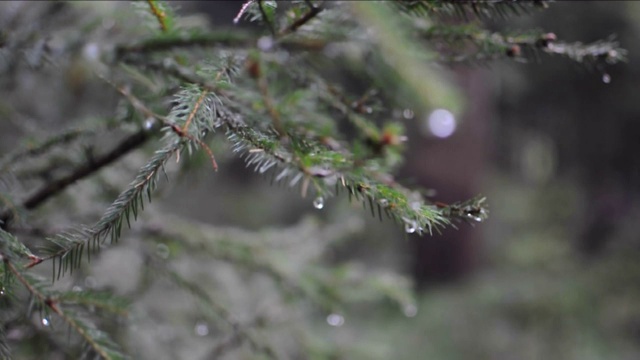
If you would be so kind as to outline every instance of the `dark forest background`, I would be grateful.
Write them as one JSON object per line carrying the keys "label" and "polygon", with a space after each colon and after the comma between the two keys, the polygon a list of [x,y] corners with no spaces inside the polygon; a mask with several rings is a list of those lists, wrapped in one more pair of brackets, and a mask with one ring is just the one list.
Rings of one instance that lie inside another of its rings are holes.
{"label": "dark forest background", "polygon": [[[293,225],[310,216],[328,224],[353,213],[361,215],[362,229],[334,250],[335,261],[352,258],[407,274],[414,282],[419,298],[417,309],[408,311],[408,317],[378,311],[365,316],[346,318],[345,326],[327,332],[337,343],[377,342],[390,358],[479,359],[631,359],[640,357],[640,192],[640,105],[636,88],[640,80],[640,64],[635,47],[640,39],[640,3],[631,1],[562,1],[551,3],[550,9],[525,16],[489,21],[494,29],[519,29],[542,28],[570,41],[590,42],[613,36],[629,51],[628,62],[606,69],[588,68],[560,58],[532,58],[525,63],[508,60],[452,67],[456,84],[464,93],[465,114],[456,120],[455,133],[440,139],[428,130],[429,113],[407,113],[405,124],[411,133],[407,160],[398,177],[410,184],[433,190],[439,201],[448,202],[483,194],[490,200],[491,220],[476,226],[465,224],[432,237],[405,234],[394,225],[368,216],[359,205],[349,205],[346,199],[332,199],[320,213],[294,191],[274,186],[245,167],[241,160],[230,160],[216,174],[203,166],[164,188],[150,211],[178,213],[213,225],[258,229]],[[215,26],[229,26],[241,3],[234,1],[176,2],[184,14],[200,14],[196,21],[209,21]],[[77,97],[60,100],[59,105],[74,107],[74,114],[94,112],[104,100],[98,91],[82,88],[82,72],[66,75],[79,86]],[[17,135],[24,131],[13,121],[3,118],[0,122],[0,151],[6,152],[17,146]],[[24,109],[23,115],[47,120],[36,123],[40,132],[54,131],[66,122],[63,114],[54,119],[45,117],[46,109]],[[20,108],[21,97],[39,94],[25,77],[12,94],[2,100]]]}

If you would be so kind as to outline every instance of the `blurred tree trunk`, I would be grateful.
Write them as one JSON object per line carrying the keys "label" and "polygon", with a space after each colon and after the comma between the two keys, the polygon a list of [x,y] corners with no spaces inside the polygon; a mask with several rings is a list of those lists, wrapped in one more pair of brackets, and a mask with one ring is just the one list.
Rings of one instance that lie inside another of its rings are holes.
{"label": "blurred tree trunk", "polygon": [[[402,177],[415,179],[419,186],[430,189],[438,189],[435,200],[447,203],[462,198],[469,198],[479,193],[488,156],[488,133],[492,110],[492,96],[487,85],[490,75],[487,71],[475,69],[461,69],[456,71],[459,86],[465,92],[467,103],[466,112],[462,119],[456,119],[458,127],[453,135],[445,139],[430,137],[421,141],[414,141],[408,153],[407,165],[403,171]],[[478,260],[478,250],[482,241],[480,229],[465,224],[457,229],[445,229],[441,235],[436,234],[432,237],[412,237],[410,248],[413,260],[412,271],[416,284],[420,288],[430,283],[455,280],[471,271]]]}

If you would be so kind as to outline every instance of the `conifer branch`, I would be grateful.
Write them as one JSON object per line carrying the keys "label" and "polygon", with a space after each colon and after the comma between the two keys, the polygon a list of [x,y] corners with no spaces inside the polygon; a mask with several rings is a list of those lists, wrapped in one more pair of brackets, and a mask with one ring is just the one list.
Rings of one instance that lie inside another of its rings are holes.
{"label": "conifer branch", "polygon": [[86,290],[80,291],[70,291],[59,293],[57,299],[61,302],[72,305],[79,305],[85,307],[89,307],[122,317],[127,317],[129,314],[128,305],[129,307],[129,302],[108,292],[98,292]]}
{"label": "conifer branch", "polygon": [[255,340],[253,336],[246,331],[243,325],[234,320],[231,314],[222,306],[215,301],[196,283],[184,278],[176,272],[166,269],[163,267],[159,267],[160,270],[164,271],[170,280],[179,287],[186,290],[206,307],[210,309],[233,329],[233,333],[238,334],[242,342],[246,341],[254,352],[264,355],[269,359],[278,359],[275,352],[269,345],[261,344]]}
{"label": "conifer branch", "polygon": [[323,7],[317,6],[310,2],[312,1],[305,1],[309,9],[303,16],[296,20],[287,27],[279,32],[279,36],[284,36],[291,33],[295,32],[299,28],[307,23],[316,17],[319,13],[323,11]]}
{"label": "conifer branch", "polygon": [[8,167],[10,165],[20,160],[30,157],[41,155],[47,153],[52,148],[59,145],[63,145],[71,142],[82,136],[94,132],[90,130],[78,129],[71,129],[60,134],[50,137],[41,143],[36,145],[28,145],[26,149],[18,149],[5,155],[0,158],[0,171],[5,171]]}
{"label": "conifer branch", "polygon": [[271,20],[268,16],[264,8],[263,1],[265,0],[256,0],[262,17],[263,21],[267,26],[273,37],[274,36],[276,35],[276,31],[275,30],[274,25]]}
{"label": "conifer branch", "polygon": [[[112,244],[118,241],[124,221],[130,226],[131,218],[137,219],[138,211],[144,207],[144,197],[146,193],[147,201],[151,201],[151,194],[156,185],[157,177],[169,159],[186,145],[183,141],[174,141],[157,151],[148,163],[140,169],[139,173],[133,181],[106,210],[104,214],[96,224],[92,227],[75,233],[61,234],[49,240],[51,242],[46,260],[54,258],[54,278],[58,278],[68,271],[72,271],[80,265],[80,261],[85,245],[88,255],[93,251],[98,251],[108,236]],[[59,266],[55,266],[56,258]]]}
{"label": "conifer branch", "polygon": [[117,344],[112,341],[106,333],[99,330],[80,318],[71,311],[63,309],[59,300],[55,294],[46,290],[45,286],[37,280],[23,273],[4,255],[0,254],[6,267],[12,274],[27,290],[38,302],[42,306],[46,308],[57,315],[77,333],[81,336],[84,341],[101,357],[106,360],[119,360],[127,357],[119,351]]}
{"label": "conifer branch", "polygon": [[427,16],[436,15],[455,16],[468,20],[470,15],[480,18],[489,18],[497,16],[506,17],[513,15],[518,16],[529,13],[533,9],[543,9],[548,7],[548,1],[544,0],[434,0],[395,0],[394,4],[403,11],[414,16]]}
{"label": "conifer branch", "polygon": [[[165,229],[156,229],[148,229],[148,235],[170,239],[169,241],[186,250],[240,266],[254,273],[263,274],[269,277],[287,294],[297,298],[310,300],[318,307],[324,311],[331,311],[339,303],[338,299],[331,298],[331,292],[311,292],[289,277],[266,259],[262,254],[263,249],[241,242],[222,239],[201,238],[192,236],[188,238],[180,233],[169,228]],[[331,288],[332,282],[330,280],[321,286]],[[197,226],[195,223],[189,226]]]}
{"label": "conifer branch", "polygon": [[[117,160],[131,151],[138,148],[149,139],[149,132],[144,129],[127,137],[111,150],[105,154],[97,157],[73,170],[71,173],[56,180],[47,183],[41,188],[21,203],[20,207],[29,210],[35,209],[47,200],[61,192],[77,181],[91,175],[106,166]],[[0,214],[1,227],[5,228],[8,222],[12,217],[14,212],[6,211]]]}
{"label": "conifer branch", "polygon": [[3,359],[9,360],[13,360],[13,357],[11,353],[11,350],[8,344],[8,341],[4,327],[5,326],[0,326],[0,356]]}
{"label": "conifer branch", "polygon": [[124,60],[127,56],[136,55],[149,55],[152,53],[172,50],[178,48],[204,47],[221,46],[246,47],[254,45],[255,39],[251,34],[241,30],[235,29],[232,31],[223,31],[223,30],[203,32],[195,32],[188,34],[167,34],[160,37],[155,37],[130,44],[122,44],[115,47],[115,60]]}
{"label": "conifer branch", "polygon": [[256,79],[258,88],[262,97],[262,101],[272,121],[273,127],[281,139],[285,139],[287,135],[282,122],[279,112],[275,109],[273,100],[269,93],[268,84],[259,58],[257,56],[254,58],[250,58],[248,61],[247,67],[251,76]]}
{"label": "conifer branch", "polygon": [[[612,40],[595,42],[590,44],[559,42],[555,33],[544,33],[540,31],[525,33],[502,34],[489,32],[472,25],[465,24],[463,25],[436,25],[424,30],[419,30],[424,39],[430,41],[440,41],[446,43],[450,48],[452,55],[443,55],[443,60],[454,61],[468,61],[494,59],[508,57],[516,59],[522,59],[534,52],[541,52],[546,54],[563,56],[577,62],[589,65],[598,63],[613,64],[626,60],[626,50],[621,48],[617,42]],[[457,54],[458,49],[464,49],[465,45],[471,43],[476,51],[462,50],[462,54]]]}

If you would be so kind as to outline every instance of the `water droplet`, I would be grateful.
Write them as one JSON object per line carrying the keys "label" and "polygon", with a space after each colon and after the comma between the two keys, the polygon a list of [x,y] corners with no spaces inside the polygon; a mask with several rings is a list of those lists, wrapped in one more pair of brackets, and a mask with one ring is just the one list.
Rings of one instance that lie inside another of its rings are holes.
{"label": "water droplet", "polygon": [[100,55],[100,48],[98,44],[96,43],[89,43],[84,46],[83,50],[83,54],[86,59],[94,61],[99,59]]}
{"label": "water droplet", "polygon": [[197,335],[203,337],[209,334],[209,328],[208,324],[204,321],[197,321],[195,325],[194,330]]}
{"label": "water droplet", "polygon": [[366,107],[365,110],[366,113],[369,114],[373,113],[373,109],[370,107]]}
{"label": "water droplet", "polygon": [[73,286],[72,288],[72,292],[80,292],[82,291],[82,287],[75,285],[77,286]]}
{"label": "water droplet", "polygon": [[410,234],[416,232],[416,222],[414,221],[406,221],[405,224],[405,232]]}
{"label": "water droplet", "polygon": [[5,288],[3,287],[4,288],[0,288],[0,296],[6,295],[5,294]]}
{"label": "water droplet", "polygon": [[43,317],[41,321],[42,325],[46,327],[50,326],[50,321],[48,317]]}
{"label": "water droplet", "polygon": [[407,108],[403,110],[402,115],[405,119],[410,119],[414,118],[415,114],[414,114],[413,110]]}
{"label": "water droplet", "polygon": [[446,138],[452,135],[455,131],[457,126],[457,122],[454,115],[449,111],[445,109],[436,109],[428,117],[426,126],[429,132],[435,136],[441,138]]}
{"label": "water droplet", "polygon": [[389,203],[387,199],[381,199],[380,201],[379,199],[379,204],[384,207],[387,207]]}
{"label": "water droplet", "polygon": [[168,246],[165,244],[161,243],[156,245],[156,255],[161,258],[164,259],[168,259],[170,255],[170,250]]}
{"label": "water droplet", "polygon": [[344,317],[338,314],[333,313],[328,316],[327,316],[326,320],[329,325],[335,327],[339,327],[343,325],[345,321]]}
{"label": "water droplet", "polygon": [[260,50],[265,52],[271,50],[274,44],[274,41],[272,37],[268,36],[264,36],[260,38],[259,38],[257,42],[257,45]]}
{"label": "water droplet", "polygon": [[611,76],[609,74],[605,73],[602,75],[602,79],[603,83],[608,84],[611,82]]}
{"label": "water droplet", "polygon": [[412,304],[405,304],[403,308],[403,312],[406,317],[414,317],[417,315],[418,309],[416,305]]}
{"label": "water droplet", "polygon": [[147,118],[144,123],[144,125],[143,125],[145,130],[150,130],[154,126],[155,120],[156,119],[151,118]]}
{"label": "water droplet", "polygon": [[324,199],[321,197],[317,197],[313,202],[313,206],[317,209],[322,209],[324,206]]}

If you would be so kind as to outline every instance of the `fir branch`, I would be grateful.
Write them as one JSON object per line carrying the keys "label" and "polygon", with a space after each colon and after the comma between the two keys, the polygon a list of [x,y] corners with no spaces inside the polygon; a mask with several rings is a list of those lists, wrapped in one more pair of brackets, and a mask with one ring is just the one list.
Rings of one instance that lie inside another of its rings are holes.
{"label": "fir branch", "polygon": [[[187,237],[183,236],[184,231],[177,231],[171,227],[163,229],[147,229],[146,233],[150,236],[164,238],[169,243],[196,254],[227,262],[244,268],[256,274],[263,274],[271,278],[277,286],[290,296],[297,298],[310,300],[316,306],[325,311],[332,311],[339,302],[337,298],[331,298],[329,292],[311,292],[291,278],[267,259],[264,255],[264,248],[233,239],[228,239],[224,236],[212,238],[205,235],[199,237],[191,236]],[[190,228],[202,228],[206,225],[184,224]],[[325,281],[324,287],[331,288],[331,281]],[[179,223],[175,226],[179,229],[183,226]]]}
{"label": "fir branch", "polygon": [[0,173],[6,170],[8,166],[20,160],[30,157],[38,156],[46,153],[53,147],[67,144],[86,134],[94,132],[90,130],[78,129],[71,129],[60,134],[52,136],[42,142],[42,143],[34,145],[28,145],[26,149],[18,149],[3,156],[0,160]]}
{"label": "fir branch", "polygon": [[[83,165],[75,169],[69,174],[46,184],[40,189],[23,201],[20,207],[29,210],[35,209],[47,200],[59,193],[75,182],[93,174],[94,173],[144,144],[149,138],[149,132],[146,130],[142,130],[127,137],[111,150],[105,154],[95,158]],[[0,216],[1,227],[6,228],[8,222],[13,216],[11,211],[4,211]]]}
{"label": "fir branch", "polygon": [[248,60],[248,67],[250,75],[251,76],[256,79],[259,91],[262,97],[262,101],[272,121],[273,127],[281,139],[287,138],[286,132],[283,125],[280,114],[274,107],[274,101],[269,93],[268,83],[264,74],[263,67],[257,54],[256,56]]}
{"label": "fir branch", "polygon": [[[149,162],[141,168],[135,179],[129,185],[106,210],[104,214],[94,226],[76,233],[62,234],[50,239],[50,245],[46,259],[53,259],[54,278],[59,277],[79,266],[81,257],[85,246],[89,256],[92,251],[98,251],[108,236],[112,244],[118,241],[124,221],[130,226],[131,218],[137,219],[139,210],[144,207],[144,197],[146,193],[147,201],[151,201],[151,193],[155,188],[158,175],[170,158],[181,150],[186,144],[182,141],[173,141],[161,149],[157,150]],[[57,258],[58,267],[54,266]]]}
{"label": "fir branch", "polygon": [[117,360],[126,359],[126,356],[118,349],[118,345],[109,338],[108,334],[96,328],[81,318],[73,312],[65,309],[61,306],[59,299],[55,295],[55,293],[49,292],[44,284],[35,278],[22,273],[19,269],[15,267],[8,257],[2,256],[5,266],[13,275],[28,291],[38,302],[41,306],[45,307],[57,315],[77,333],[81,336],[84,341],[101,357],[106,360]]}
{"label": "fir branch", "polygon": [[401,11],[414,16],[455,16],[468,20],[471,14],[479,18],[487,18],[498,16],[503,18],[513,15],[517,16],[527,14],[533,9],[539,8],[543,9],[548,7],[548,1],[542,0],[396,0],[393,2]]}
{"label": "fir branch", "polygon": [[10,346],[9,347],[7,336],[6,338],[5,326],[0,326],[0,357],[3,359],[8,360],[12,360],[13,358]]}
{"label": "fir branch", "polygon": [[[9,219],[16,219],[20,222],[26,215],[26,210],[21,206],[17,204],[9,194],[4,193],[0,193],[0,203],[4,209],[4,213],[0,213],[0,229],[5,229],[7,226],[6,221]],[[1,215],[5,213],[7,215]]]}
{"label": "fir branch", "polygon": [[23,148],[19,148],[5,155],[0,158],[0,172],[5,171],[11,165],[17,162],[28,158],[40,156],[46,154],[53,148],[70,144],[79,139],[86,137],[91,137],[96,135],[113,129],[121,124],[120,119],[114,118],[112,119],[100,119],[101,124],[97,126],[79,127],[74,127],[57,134],[50,136],[39,142],[33,143],[27,143]]}
{"label": "fir branch", "polygon": [[170,59],[166,59],[161,62],[145,61],[127,61],[127,63],[135,65],[148,70],[153,71],[170,76],[184,83],[184,84],[197,85],[202,89],[212,93],[219,93],[224,94],[224,91],[215,83],[210,81],[188,68],[180,65]]}
{"label": "fir branch", "polygon": [[54,310],[73,330],[81,336],[91,349],[95,351],[97,355],[106,360],[124,360],[130,358],[123,353],[122,353],[117,344],[109,336],[106,332],[100,330],[82,318],[77,314],[71,311],[62,309],[57,306],[57,311]]}
{"label": "fir branch", "polygon": [[[300,160],[300,153],[295,156],[287,155],[288,151],[283,148],[276,138],[258,132],[245,126],[227,124],[228,129],[227,136],[232,143],[234,151],[241,151],[247,154],[245,160],[248,166],[253,166],[262,173],[272,168],[280,168],[276,181],[283,181],[290,178],[289,186],[295,186],[303,178],[303,196],[306,184],[312,183],[318,194],[331,194],[325,179],[333,179],[338,194],[340,187],[346,188],[350,199],[362,201],[364,206],[368,206],[374,215],[377,209],[379,218],[384,213],[389,217],[404,225],[406,232],[422,234],[426,232],[431,233],[450,223],[453,217],[469,219],[468,213],[481,214],[483,216],[473,216],[473,219],[485,220],[487,212],[483,201],[469,200],[473,206],[465,209],[474,211],[444,211],[436,206],[427,204],[420,198],[413,198],[410,191],[389,178],[365,166],[356,168],[355,164],[347,162],[340,167],[335,167],[335,160],[323,161],[322,159],[310,166]],[[293,140],[298,136],[290,136]],[[343,158],[340,162],[347,160]]]}
{"label": "fir branch", "polygon": [[[443,55],[443,59],[457,62],[462,61],[496,59],[507,57],[518,59],[523,59],[528,53],[539,52],[567,57],[571,60],[589,65],[600,63],[609,64],[615,64],[626,60],[626,50],[621,48],[618,42],[613,40],[598,41],[591,44],[573,43],[566,43],[558,41],[556,34],[537,31],[525,33],[513,33],[507,34],[493,33],[471,24],[461,25],[435,25],[425,29],[418,30],[424,40],[432,41],[441,41],[448,45],[453,55]],[[466,44],[472,44],[476,52],[464,50],[462,54],[456,54],[457,49],[463,49]]]}
{"label": "fir branch", "polygon": [[249,334],[241,324],[234,320],[231,314],[222,306],[214,300],[196,283],[186,279],[176,272],[169,270],[164,267],[158,267],[161,271],[165,272],[169,279],[175,284],[181,288],[186,290],[193,296],[230,326],[235,334],[244,342],[246,341],[254,352],[261,354],[270,359],[277,359],[276,353],[270,346],[258,343],[251,334]]}
{"label": "fir branch", "polygon": [[227,338],[220,341],[208,354],[206,358],[211,359],[217,359],[219,358],[233,349],[238,347],[242,345],[243,341],[243,337],[238,332],[234,331]]}
{"label": "fir branch", "polygon": [[[88,256],[93,251],[99,250],[108,237],[113,245],[120,238],[123,221],[130,227],[132,215],[135,221],[139,212],[144,206],[144,194],[150,202],[152,192],[155,188],[158,175],[168,160],[175,154],[179,157],[180,152],[186,147],[190,149],[192,142],[209,148],[198,138],[205,131],[213,131],[215,126],[215,120],[211,115],[215,114],[215,105],[208,103],[203,107],[207,93],[196,88],[194,92],[184,89],[178,96],[179,104],[173,109],[168,118],[155,114],[125,88],[117,86],[109,82],[131,102],[143,114],[160,120],[166,125],[168,145],[157,151],[149,162],[142,167],[134,180],[107,209],[99,221],[92,227],[75,233],[61,234],[51,239],[47,259],[53,259],[54,279],[59,277],[79,266],[85,245]],[[209,149],[208,153],[211,157],[215,170],[217,167],[213,155]],[[184,120],[184,131],[179,125]],[[191,101],[195,94],[198,100]],[[59,266],[54,266],[57,260]]]}
{"label": "fir branch", "polygon": [[311,1],[305,1],[309,9],[303,16],[297,19],[284,29],[280,31],[279,36],[283,36],[295,32],[299,28],[307,23],[316,17],[319,13],[323,11],[324,8],[319,6],[314,5]]}
{"label": "fir branch", "polygon": [[263,4],[264,0],[257,0],[257,3],[264,23],[266,23],[269,30],[273,37],[274,36],[276,35],[276,32],[273,24],[271,20],[268,16],[265,9]]}
{"label": "fir branch", "polygon": [[61,302],[71,305],[79,305],[85,307],[91,307],[122,317],[128,316],[129,301],[115,295],[109,292],[98,292],[86,290],[80,291],[70,291],[59,293],[56,298]]}
{"label": "fir branch", "polygon": [[[395,83],[404,83],[409,100],[423,109],[440,107],[448,109],[454,113],[460,112],[460,104],[453,100],[461,97],[457,90],[444,80],[439,72],[425,65],[425,63],[437,57],[425,49],[416,52],[416,42],[412,33],[414,30],[403,17],[393,11],[383,2],[354,1],[349,3],[353,10],[357,20],[362,26],[372,27],[376,30],[370,40],[376,48],[381,65],[373,76],[387,77]],[[423,81],[428,78],[432,81]]]}
{"label": "fir branch", "polygon": [[206,47],[219,46],[247,47],[254,45],[255,39],[250,33],[237,29],[232,30],[222,30],[202,32],[193,32],[189,34],[181,34],[173,33],[164,35],[160,37],[155,37],[130,44],[122,44],[115,47],[114,51],[116,60],[122,60],[131,55],[148,55],[152,53],[172,50],[178,48]]}

